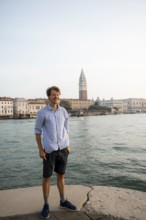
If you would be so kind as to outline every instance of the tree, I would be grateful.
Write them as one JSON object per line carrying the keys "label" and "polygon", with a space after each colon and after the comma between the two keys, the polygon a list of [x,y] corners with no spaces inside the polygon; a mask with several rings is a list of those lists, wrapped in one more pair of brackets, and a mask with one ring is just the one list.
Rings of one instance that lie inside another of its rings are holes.
{"label": "tree", "polygon": [[93,105],[89,106],[88,110],[91,111],[95,110],[96,111],[102,111],[111,112],[111,108],[104,106],[99,106],[98,102],[95,102]]}
{"label": "tree", "polygon": [[71,106],[69,102],[64,100],[61,100],[60,105],[60,106],[64,107],[67,111],[70,110],[72,110]]}

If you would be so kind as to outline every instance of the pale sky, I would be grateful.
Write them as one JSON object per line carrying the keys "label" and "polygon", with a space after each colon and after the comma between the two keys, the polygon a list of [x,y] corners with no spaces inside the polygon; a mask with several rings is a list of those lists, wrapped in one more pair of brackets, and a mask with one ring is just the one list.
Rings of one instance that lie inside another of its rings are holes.
{"label": "pale sky", "polygon": [[55,85],[60,87],[62,93],[61,98],[78,98],[79,88],[79,78],[82,67],[86,77],[89,99],[104,98],[109,100],[112,96],[114,99],[131,98],[146,98],[146,0],[0,0],[0,96],[32,98],[46,98],[46,89],[51,86]]}

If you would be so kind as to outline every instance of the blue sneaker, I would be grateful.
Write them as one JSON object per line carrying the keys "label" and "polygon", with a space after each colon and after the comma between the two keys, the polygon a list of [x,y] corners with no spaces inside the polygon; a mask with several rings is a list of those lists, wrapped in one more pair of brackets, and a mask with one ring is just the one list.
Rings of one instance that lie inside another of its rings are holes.
{"label": "blue sneaker", "polygon": [[60,203],[60,208],[64,208],[69,210],[72,211],[76,211],[77,209],[75,205],[74,205],[70,202],[66,200],[67,201],[62,202],[61,200]]}
{"label": "blue sneaker", "polygon": [[41,212],[41,218],[45,218],[43,219],[48,218],[49,218],[50,215],[49,206],[48,204],[44,204],[43,208]]}

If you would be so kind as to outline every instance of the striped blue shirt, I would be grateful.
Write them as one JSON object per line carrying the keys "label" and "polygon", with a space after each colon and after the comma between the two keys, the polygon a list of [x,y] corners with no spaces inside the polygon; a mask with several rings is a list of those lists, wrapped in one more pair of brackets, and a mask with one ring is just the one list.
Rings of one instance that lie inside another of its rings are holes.
{"label": "striped blue shirt", "polygon": [[59,107],[55,110],[54,111],[50,105],[49,105],[44,108],[38,111],[36,120],[35,125],[35,134],[41,134],[42,136],[42,145],[46,152],[49,153],[50,153],[59,149],[63,149],[69,146],[68,126],[68,114],[64,107],[58,106]]}

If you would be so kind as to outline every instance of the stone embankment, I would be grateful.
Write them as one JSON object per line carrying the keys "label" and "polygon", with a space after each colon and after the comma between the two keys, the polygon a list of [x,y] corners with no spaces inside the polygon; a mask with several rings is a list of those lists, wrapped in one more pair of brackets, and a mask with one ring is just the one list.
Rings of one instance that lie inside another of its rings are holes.
{"label": "stone embankment", "polygon": [[[77,212],[71,212],[62,210],[58,208],[59,202],[59,197],[57,187],[53,184],[50,191],[49,201],[51,214],[49,219],[52,220],[146,220],[146,192],[144,192],[127,189],[113,187],[99,186],[89,187],[78,185],[66,185],[66,196],[68,200],[69,200],[77,206],[78,210]],[[40,220],[39,213],[43,205],[42,191],[41,186],[36,187],[22,188],[18,189],[4,190],[0,191],[0,220]]]}

